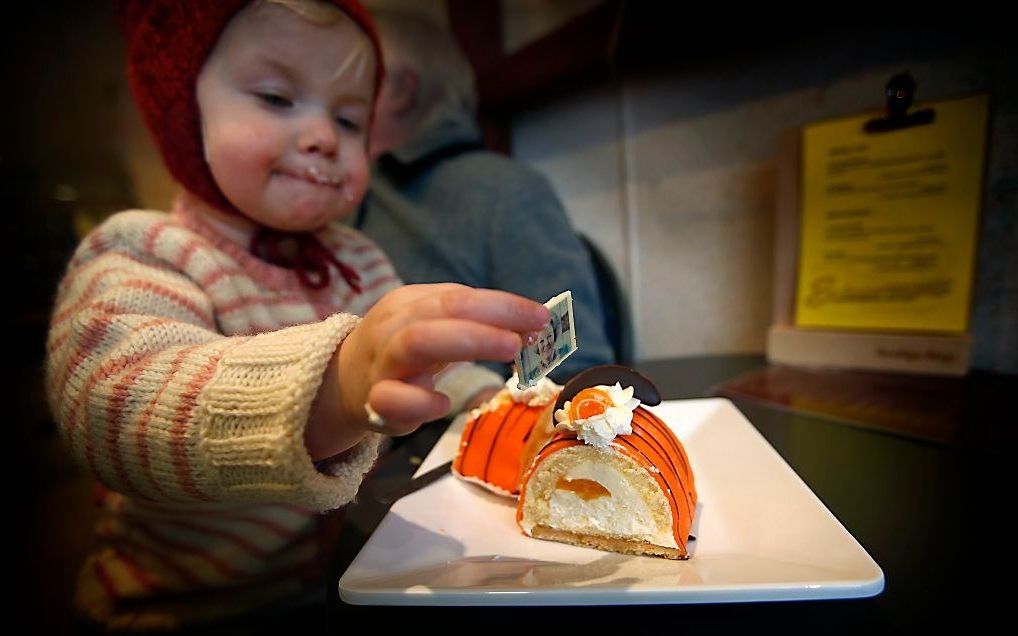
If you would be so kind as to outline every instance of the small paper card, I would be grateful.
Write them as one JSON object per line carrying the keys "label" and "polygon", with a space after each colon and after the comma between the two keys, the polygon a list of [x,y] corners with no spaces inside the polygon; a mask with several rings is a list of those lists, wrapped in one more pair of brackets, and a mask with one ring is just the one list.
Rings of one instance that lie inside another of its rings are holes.
{"label": "small paper card", "polygon": [[546,302],[545,306],[551,311],[551,318],[534,343],[523,348],[517,356],[515,362],[519,380],[518,386],[521,390],[532,386],[556,367],[577,349],[571,292],[565,291]]}

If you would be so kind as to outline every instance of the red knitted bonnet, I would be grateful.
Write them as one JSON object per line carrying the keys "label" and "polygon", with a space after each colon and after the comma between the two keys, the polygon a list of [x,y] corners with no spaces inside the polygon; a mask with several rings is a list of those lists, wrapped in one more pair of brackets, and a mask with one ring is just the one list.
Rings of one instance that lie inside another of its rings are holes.
{"label": "red knitted bonnet", "polygon": [[[199,72],[229,20],[252,0],[115,0],[115,13],[127,45],[128,74],[132,91],[143,118],[153,135],[170,173],[187,189],[218,209],[228,212],[242,214],[225,197],[215,182],[204,156],[200,114],[196,94],[196,86]],[[376,58],[375,97],[379,90],[384,72],[380,42],[373,21],[358,0],[328,0],[352,19],[370,38]]]}

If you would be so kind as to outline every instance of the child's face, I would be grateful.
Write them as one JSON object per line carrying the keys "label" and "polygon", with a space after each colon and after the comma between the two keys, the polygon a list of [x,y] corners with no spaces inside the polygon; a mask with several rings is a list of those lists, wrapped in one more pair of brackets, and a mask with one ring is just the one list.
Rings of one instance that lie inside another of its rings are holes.
{"label": "child's face", "polygon": [[352,211],[365,193],[369,172],[365,146],[375,79],[375,60],[369,39],[351,20],[344,18],[331,25],[318,25],[284,8],[256,3],[239,12],[226,27],[200,73],[197,85],[197,97],[202,118],[206,158],[213,176],[226,198],[249,218],[262,225],[288,231],[313,230]]}
{"label": "child's face", "polygon": [[555,338],[554,331],[549,324],[540,334],[537,347],[539,355],[540,353],[542,367],[548,367],[551,363],[554,357],[554,350]]}

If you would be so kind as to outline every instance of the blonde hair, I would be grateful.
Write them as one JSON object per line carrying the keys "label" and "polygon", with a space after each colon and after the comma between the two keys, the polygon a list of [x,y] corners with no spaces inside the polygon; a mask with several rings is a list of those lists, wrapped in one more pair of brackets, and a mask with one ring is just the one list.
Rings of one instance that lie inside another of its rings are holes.
{"label": "blonde hair", "polygon": [[262,4],[278,6],[289,10],[314,24],[326,26],[331,25],[347,17],[341,9],[334,5],[323,0],[259,0]]}
{"label": "blonde hair", "polygon": [[[320,26],[330,26],[344,20],[353,21],[342,9],[324,0],[259,0],[259,6],[273,5],[290,11],[311,23]],[[360,78],[364,71],[368,58],[367,54],[374,52],[368,37],[358,25],[358,32],[363,36],[358,40],[359,44],[341,64],[335,73],[335,77],[339,77],[349,68],[354,67],[355,77]]]}
{"label": "blonde hair", "polygon": [[449,30],[419,12],[382,6],[371,11],[381,38],[387,67],[394,71],[401,67],[409,68],[416,72],[419,78],[417,112],[418,121],[417,130],[423,131],[449,117],[474,117],[477,105],[477,89],[473,68]]}

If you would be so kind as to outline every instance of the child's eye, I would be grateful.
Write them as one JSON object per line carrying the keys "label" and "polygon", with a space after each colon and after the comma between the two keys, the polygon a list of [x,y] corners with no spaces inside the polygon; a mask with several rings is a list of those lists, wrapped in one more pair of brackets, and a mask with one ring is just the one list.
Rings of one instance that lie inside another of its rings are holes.
{"label": "child's eye", "polygon": [[337,123],[343,128],[352,132],[360,132],[362,127],[359,121],[354,120],[347,117],[340,116],[336,118]]}
{"label": "child's eye", "polygon": [[267,105],[278,108],[286,108],[292,106],[292,101],[288,98],[279,94],[267,93],[257,93],[256,95],[261,101]]}

